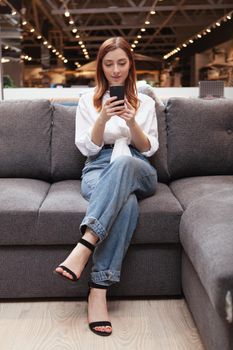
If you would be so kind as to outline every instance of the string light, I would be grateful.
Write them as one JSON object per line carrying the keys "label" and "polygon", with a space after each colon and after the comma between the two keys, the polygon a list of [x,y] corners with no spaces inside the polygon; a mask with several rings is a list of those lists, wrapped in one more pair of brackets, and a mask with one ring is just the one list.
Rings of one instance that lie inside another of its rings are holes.
{"label": "string light", "polygon": [[187,46],[191,44],[196,40],[197,40],[210,33],[212,30],[221,26],[221,22],[225,22],[232,19],[232,16],[233,12],[231,12],[226,15],[222,17],[216,22],[215,22],[207,28],[206,28],[189,39],[183,43],[178,47],[162,57],[165,59],[165,60],[172,56],[182,49],[182,48],[186,48]]}
{"label": "string light", "polygon": [[[150,17],[151,15],[155,15],[156,13],[155,9],[154,11],[157,1],[158,0],[155,0],[149,12],[146,17],[144,24],[147,25],[148,25],[152,22],[150,22]],[[139,42],[139,40],[134,40],[132,44],[131,45],[131,51],[135,51],[134,50]],[[146,28],[142,27],[142,29],[141,27],[139,33],[143,33],[146,31]],[[143,35],[139,34],[136,37],[136,39],[141,39]]]}
{"label": "string light", "polygon": [[[42,39],[42,35],[40,33],[36,33],[36,31],[30,23],[24,18],[22,16],[11,4],[8,0],[5,0],[6,5],[10,7],[12,16],[18,15],[18,16],[22,18],[22,26],[28,26],[29,28],[29,32],[33,34],[34,33],[35,33],[38,40]],[[47,39],[43,37],[44,42],[43,43],[45,46],[46,44],[49,49],[52,49],[53,54],[55,49],[55,51],[58,51],[46,40]],[[21,59],[31,61],[32,59],[32,57],[27,55],[22,54],[20,57]],[[21,38],[22,39],[23,39],[22,35]],[[66,63],[69,61],[67,60],[65,61],[67,61]]]}
{"label": "string light", "polygon": [[[74,26],[75,22],[71,16],[69,9],[67,7],[66,3],[62,0],[59,1],[63,4],[64,10],[64,16],[68,18],[69,18],[69,24]],[[72,29],[71,27],[71,31],[74,35],[75,33],[75,38],[78,39],[80,38],[80,34],[76,33],[78,32],[78,28],[74,27]],[[86,59],[89,59],[89,55],[87,51],[87,54],[85,56]],[[81,48],[82,48],[81,45],[84,43],[80,44],[79,43],[80,47]]]}

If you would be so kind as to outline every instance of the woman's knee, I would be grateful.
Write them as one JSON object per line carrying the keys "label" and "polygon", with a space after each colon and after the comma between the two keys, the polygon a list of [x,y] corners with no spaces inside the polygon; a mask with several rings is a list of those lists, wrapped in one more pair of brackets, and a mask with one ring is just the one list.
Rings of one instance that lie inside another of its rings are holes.
{"label": "woman's knee", "polygon": [[113,163],[111,164],[117,168],[128,168],[126,167],[130,168],[134,167],[136,159],[131,156],[126,155],[122,155],[115,159]]}

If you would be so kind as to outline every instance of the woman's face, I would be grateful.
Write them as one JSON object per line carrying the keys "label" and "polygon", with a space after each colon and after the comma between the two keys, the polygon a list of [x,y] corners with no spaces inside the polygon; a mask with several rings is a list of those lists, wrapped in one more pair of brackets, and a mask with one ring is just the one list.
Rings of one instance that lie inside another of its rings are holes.
{"label": "woman's face", "polygon": [[128,76],[130,65],[129,59],[125,51],[120,48],[118,48],[114,50],[107,53],[104,57],[102,61],[102,68],[109,85],[124,85],[125,81]]}

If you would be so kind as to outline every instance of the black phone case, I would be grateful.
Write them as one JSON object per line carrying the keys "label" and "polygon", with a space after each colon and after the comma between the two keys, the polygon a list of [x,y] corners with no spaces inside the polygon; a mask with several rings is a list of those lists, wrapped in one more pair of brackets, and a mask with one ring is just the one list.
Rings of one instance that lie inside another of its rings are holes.
{"label": "black phone case", "polygon": [[117,96],[117,100],[124,100],[124,86],[122,85],[120,86],[110,86],[110,97]]}

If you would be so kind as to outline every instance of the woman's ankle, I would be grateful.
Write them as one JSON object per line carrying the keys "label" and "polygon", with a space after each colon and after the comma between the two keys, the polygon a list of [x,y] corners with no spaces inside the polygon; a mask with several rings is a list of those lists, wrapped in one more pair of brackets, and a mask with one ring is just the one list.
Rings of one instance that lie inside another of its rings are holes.
{"label": "woman's ankle", "polygon": [[92,244],[95,245],[99,239],[95,233],[89,228],[87,228],[82,238],[86,240]]}

